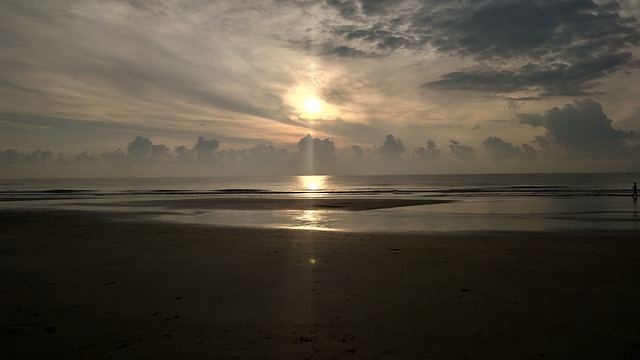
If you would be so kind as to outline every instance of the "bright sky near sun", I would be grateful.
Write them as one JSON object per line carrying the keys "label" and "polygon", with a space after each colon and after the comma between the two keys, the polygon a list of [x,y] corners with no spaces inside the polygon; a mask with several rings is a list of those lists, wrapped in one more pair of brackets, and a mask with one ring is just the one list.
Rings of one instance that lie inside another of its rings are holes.
{"label": "bright sky near sun", "polygon": [[305,99],[304,104],[304,108],[307,113],[312,114],[316,114],[320,112],[321,110],[321,106],[320,102],[317,98],[311,97],[309,97]]}
{"label": "bright sky near sun", "polygon": [[0,5],[0,177],[279,174],[316,173],[446,173],[554,171],[637,171],[640,165],[640,85],[638,81],[640,53],[640,2],[633,0],[536,0],[449,0],[274,0],[268,1],[142,0],[4,0]]}

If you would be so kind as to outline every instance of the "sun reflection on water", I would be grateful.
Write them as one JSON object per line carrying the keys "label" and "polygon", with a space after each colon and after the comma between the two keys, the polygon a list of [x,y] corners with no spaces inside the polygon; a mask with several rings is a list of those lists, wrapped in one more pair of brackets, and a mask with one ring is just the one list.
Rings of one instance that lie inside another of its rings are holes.
{"label": "sun reflection on water", "polygon": [[[316,210],[314,209],[307,209],[303,210],[292,210],[289,218],[290,224],[289,228],[308,230],[335,231],[335,219],[330,211],[323,209]],[[297,177],[297,190],[301,192],[303,197],[311,199],[324,196],[329,188],[329,176],[323,175],[302,175]]]}
{"label": "sun reflection on water", "polygon": [[336,231],[336,230],[332,225],[328,210],[297,210],[292,212],[291,221],[289,228],[305,230]]}
{"label": "sun reflection on water", "polygon": [[328,181],[328,176],[324,175],[303,175],[297,177],[298,186],[301,190],[306,191],[315,192],[322,191],[327,189]]}

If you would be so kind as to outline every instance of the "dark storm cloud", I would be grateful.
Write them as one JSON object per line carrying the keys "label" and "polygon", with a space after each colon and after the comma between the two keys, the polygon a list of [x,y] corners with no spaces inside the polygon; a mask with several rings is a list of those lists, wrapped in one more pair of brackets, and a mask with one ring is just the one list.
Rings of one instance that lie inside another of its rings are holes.
{"label": "dark storm cloud", "polygon": [[630,50],[640,44],[640,32],[636,19],[622,16],[620,8],[616,2],[598,3],[592,0],[514,0],[510,1],[494,0],[472,2],[460,0],[446,1],[426,0],[418,2],[415,7],[390,6],[390,2],[380,1],[358,3],[351,1],[328,1],[328,5],[334,8],[347,20],[359,19],[349,24],[330,26],[328,31],[338,38],[324,47],[343,50],[323,53],[354,57],[390,55],[398,51],[415,50],[436,52],[474,61],[474,66],[441,75],[440,79],[428,82],[423,87],[447,90],[469,90],[497,93],[526,92],[535,96],[571,96],[587,94],[604,77],[611,73],[636,67],[638,63]]}
{"label": "dark storm cloud", "polygon": [[521,119],[536,119],[527,123],[532,125],[543,126],[546,130],[545,134],[536,138],[536,143],[546,152],[563,158],[572,159],[635,157],[640,156],[640,136],[632,131],[626,131],[612,126],[612,122],[604,112],[600,104],[590,99],[586,99],[566,105],[562,108],[554,107],[539,118],[534,114],[518,114],[520,121],[527,124]]}

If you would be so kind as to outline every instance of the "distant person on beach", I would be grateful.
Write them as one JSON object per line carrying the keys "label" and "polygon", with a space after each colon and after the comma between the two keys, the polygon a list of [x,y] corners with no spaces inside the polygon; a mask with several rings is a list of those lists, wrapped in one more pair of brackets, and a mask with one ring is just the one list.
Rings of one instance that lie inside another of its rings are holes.
{"label": "distant person on beach", "polygon": [[633,187],[633,193],[632,197],[635,199],[637,199],[638,194],[637,191],[637,186],[636,182],[634,182]]}

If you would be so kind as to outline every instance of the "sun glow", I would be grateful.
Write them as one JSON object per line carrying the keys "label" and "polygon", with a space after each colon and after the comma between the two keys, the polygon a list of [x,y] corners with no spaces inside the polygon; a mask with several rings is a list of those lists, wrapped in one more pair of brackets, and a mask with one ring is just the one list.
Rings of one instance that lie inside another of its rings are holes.
{"label": "sun glow", "polygon": [[305,111],[310,114],[318,114],[322,109],[321,102],[317,98],[311,97],[307,97],[304,102],[303,106]]}
{"label": "sun glow", "polygon": [[291,90],[287,97],[287,102],[293,111],[294,116],[309,121],[321,121],[334,120],[339,118],[340,114],[339,110],[336,106],[329,103],[319,95],[318,97],[318,93],[314,88],[300,86],[291,89]]}
{"label": "sun glow", "polygon": [[298,176],[298,185],[302,190],[311,191],[315,191],[322,190],[326,188],[326,184],[328,177],[323,175],[304,175],[302,176]]}

